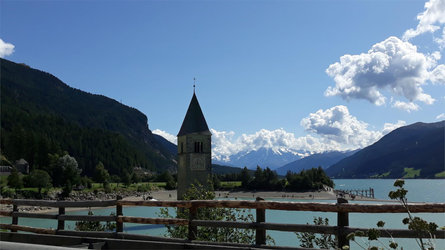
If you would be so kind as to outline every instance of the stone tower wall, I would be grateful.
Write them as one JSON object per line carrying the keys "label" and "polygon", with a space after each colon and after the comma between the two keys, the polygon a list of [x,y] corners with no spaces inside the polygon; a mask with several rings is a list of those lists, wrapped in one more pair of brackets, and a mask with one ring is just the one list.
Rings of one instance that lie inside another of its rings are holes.
{"label": "stone tower wall", "polygon": [[[177,190],[178,200],[182,199],[188,188],[197,182],[205,186],[207,186],[212,173],[211,168],[211,133],[193,133],[178,137],[178,185]],[[202,142],[202,152],[195,152],[195,142]]]}

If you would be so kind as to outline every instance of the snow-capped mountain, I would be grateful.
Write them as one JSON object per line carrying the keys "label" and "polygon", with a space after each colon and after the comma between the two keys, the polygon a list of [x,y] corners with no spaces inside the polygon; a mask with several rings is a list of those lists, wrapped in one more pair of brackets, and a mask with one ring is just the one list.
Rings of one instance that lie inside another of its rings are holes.
{"label": "snow-capped mountain", "polygon": [[223,161],[219,161],[213,158],[213,162],[217,164],[222,164],[231,166],[242,167],[246,166],[249,169],[255,169],[258,165],[263,168],[269,167],[271,169],[275,169],[293,161],[300,159],[307,155],[302,151],[294,151],[287,149],[280,149],[264,148],[264,147],[256,150],[242,151],[230,156],[227,160]]}

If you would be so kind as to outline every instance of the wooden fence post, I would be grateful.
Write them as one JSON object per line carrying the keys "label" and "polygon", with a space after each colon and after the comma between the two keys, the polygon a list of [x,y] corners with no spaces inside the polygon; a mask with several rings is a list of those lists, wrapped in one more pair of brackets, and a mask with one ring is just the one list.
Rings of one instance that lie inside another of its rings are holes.
{"label": "wooden fence post", "polygon": [[65,208],[63,207],[59,207],[58,219],[58,223],[57,230],[64,230],[65,228],[65,221],[60,219],[59,216],[60,218],[60,216],[65,214]]}
{"label": "wooden fence post", "polygon": [[[120,222],[118,219],[119,216],[123,216],[123,212],[122,205],[118,204],[116,204],[116,233],[124,232],[123,231],[123,222]],[[117,201],[118,201],[122,199],[122,196],[117,195],[119,196],[116,197]]]}
{"label": "wooden fence post", "polygon": [[188,231],[188,239],[191,241],[196,239],[197,233],[197,226],[192,226],[192,221],[196,219],[197,215],[197,207],[194,206],[192,202],[192,205],[189,210],[189,214]]}
{"label": "wooden fence post", "polygon": [[[256,245],[265,245],[266,243],[266,230],[264,229],[257,228],[256,231]],[[260,208],[256,209],[256,222],[258,223],[265,222],[265,209],[258,209]]]}
{"label": "wooden fence post", "polygon": [[[348,213],[346,212],[338,212],[337,216],[337,220],[338,234],[337,233],[338,247],[340,249],[344,246],[349,246],[349,240],[347,239],[347,235],[345,234],[344,227],[350,226],[349,225],[349,220]],[[339,198],[337,200],[337,204],[341,204],[348,203],[347,199]]]}
{"label": "wooden fence post", "polygon": [[[18,225],[18,216],[14,214],[17,213],[19,211],[18,208],[19,207],[15,204],[13,204],[13,208],[12,223],[14,225]],[[17,230],[11,230],[11,232],[17,232]]]}

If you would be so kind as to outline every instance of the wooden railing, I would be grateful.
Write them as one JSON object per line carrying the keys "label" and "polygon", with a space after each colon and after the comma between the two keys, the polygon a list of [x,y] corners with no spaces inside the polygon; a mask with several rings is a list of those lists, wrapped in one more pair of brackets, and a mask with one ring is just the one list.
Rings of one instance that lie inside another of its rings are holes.
{"label": "wooden railing", "polygon": [[[0,200],[0,204],[13,204],[13,211],[0,211],[0,215],[12,217],[12,224],[0,224],[0,229],[6,229],[12,232],[22,231],[43,234],[53,234],[94,237],[147,240],[178,241],[188,242],[195,241],[198,227],[222,227],[252,229],[256,231],[256,245],[266,245],[266,230],[273,230],[295,232],[310,232],[336,235],[340,246],[349,245],[349,241],[346,236],[352,232],[361,231],[366,233],[369,228],[361,228],[349,227],[349,213],[406,213],[406,208],[399,204],[351,204],[341,198],[335,203],[293,202],[263,201],[221,200],[166,201],[132,201],[119,199],[115,200],[91,201],[60,201],[38,200],[23,200],[19,199],[11,200]],[[273,210],[330,212],[337,213],[337,226],[331,226],[272,223],[266,222],[266,209]],[[123,233],[123,223],[178,225],[188,226],[188,239],[171,239],[163,237],[146,236]],[[256,222],[221,221],[196,220],[197,211],[201,208],[243,208],[256,210]],[[122,206],[171,207],[189,209],[189,219],[171,218],[155,218],[124,216]],[[82,232],[65,230],[65,221],[116,221],[116,232]],[[105,216],[91,215],[65,215],[65,208],[76,207],[88,208],[93,207],[109,207],[116,206],[116,215]],[[411,213],[445,213],[445,203],[410,203],[408,206]],[[28,218],[53,219],[58,221],[57,229],[49,229],[25,226],[19,225],[19,217]],[[404,238],[415,238],[419,237],[417,233],[411,230],[403,229],[379,229],[381,237]],[[39,206],[60,208],[58,214],[52,214],[19,212],[18,206]],[[437,230],[432,237],[438,239],[445,239],[445,230]],[[429,238],[432,236],[424,234],[420,237]]]}

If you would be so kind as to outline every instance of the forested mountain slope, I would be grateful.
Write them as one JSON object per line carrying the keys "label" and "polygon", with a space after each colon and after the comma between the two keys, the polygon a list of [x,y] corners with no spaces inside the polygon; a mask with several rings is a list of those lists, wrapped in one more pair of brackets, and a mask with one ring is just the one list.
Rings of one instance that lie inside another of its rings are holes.
{"label": "forested mountain slope", "polygon": [[49,162],[48,154],[61,153],[65,151],[75,157],[85,174],[90,174],[97,163],[101,160],[112,174],[121,174],[124,169],[130,170],[136,166],[145,168],[153,171],[176,167],[173,154],[156,140],[148,127],[147,118],[144,114],[137,110],[104,96],[92,94],[70,87],[51,74],[34,69],[28,66],[1,59],[1,151],[10,160],[24,158],[34,167],[42,167]]}
{"label": "forested mountain slope", "polygon": [[328,175],[337,178],[409,178],[436,178],[443,177],[445,170],[445,151],[444,147],[445,139],[445,121],[434,123],[422,123],[420,122],[399,128],[388,134],[372,145],[369,146],[329,167],[326,171]]}

